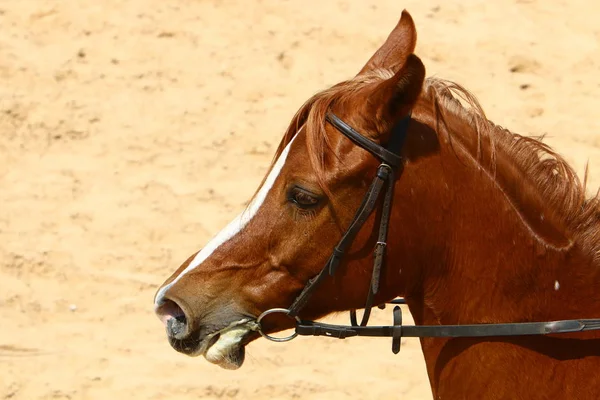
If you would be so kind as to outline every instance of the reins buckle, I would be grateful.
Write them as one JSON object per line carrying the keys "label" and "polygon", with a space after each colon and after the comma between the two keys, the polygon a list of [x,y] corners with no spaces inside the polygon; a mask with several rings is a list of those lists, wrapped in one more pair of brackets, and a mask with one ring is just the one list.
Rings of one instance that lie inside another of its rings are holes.
{"label": "reins buckle", "polygon": [[382,262],[382,260],[377,259],[382,258],[385,252],[387,247],[387,243],[383,241],[377,241],[375,245],[373,252],[374,256],[375,256],[376,262]]}
{"label": "reins buckle", "polygon": [[381,179],[385,181],[387,181],[392,173],[394,171],[393,170],[391,166],[385,163],[381,163],[378,168],[377,171],[377,176]]}
{"label": "reins buckle", "polygon": [[340,339],[357,336],[358,334],[352,327],[332,325],[308,321],[304,321],[297,324],[295,333],[298,335],[307,336],[325,336]]}
{"label": "reins buckle", "polygon": [[395,306],[393,312],[393,323],[394,329],[393,333],[392,346],[392,351],[394,354],[398,354],[400,350],[401,346],[402,332],[402,312],[400,306]]}

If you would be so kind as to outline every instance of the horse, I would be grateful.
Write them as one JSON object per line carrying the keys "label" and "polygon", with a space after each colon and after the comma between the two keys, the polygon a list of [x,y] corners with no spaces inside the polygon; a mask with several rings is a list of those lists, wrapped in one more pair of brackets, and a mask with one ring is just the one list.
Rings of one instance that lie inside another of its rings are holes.
{"label": "horse", "polygon": [[[296,112],[278,147],[270,169],[246,209],[200,250],[188,258],[159,288],[154,299],[155,312],[165,325],[169,342],[176,351],[192,356],[201,356],[223,368],[234,369],[243,365],[246,344],[264,335],[295,327],[297,320],[315,320],[332,313],[365,308],[365,299],[370,297],[370,304],[381,304],[403,296],[417,326],[516,323],[600,317],[600,193],[588,198],[585,184],[563,158],[540,140],[515,134],[489,121],[475,97],[459,84],[426,76],[425,65],[414,52],[418,35],[412,17],[405,9],[396,27],[356,76],[315,94]],[[449,337],[421,337],[420,341],[433,395],[435,399],[597,399],[600,392],[600,331],[525,336]],[[402,136],[403,141],[391,185],[387,217],[385,201],[372,202],[374,210],[353,233],[353,240],[342,253],[336,245],[355,221],[355,212],[365,207],[365,193],[372,193],[372,182],[385,168],[375,152]],[[336,273],[326,278],[305,298],[296,320],[283,312],[263,317],[265,311],[275,308],[289,309],[334,256],[339,251]],[[372,290],[374,248],[386,250],[377,278],[377,290]],[[377,224],[388,217],[386,246],[380,246]],[[340,121],[364,139],[340,134]],[[372,144],[369,150],[355,142],[359,139]],[[402,133],[395,127],[404,124]]]}

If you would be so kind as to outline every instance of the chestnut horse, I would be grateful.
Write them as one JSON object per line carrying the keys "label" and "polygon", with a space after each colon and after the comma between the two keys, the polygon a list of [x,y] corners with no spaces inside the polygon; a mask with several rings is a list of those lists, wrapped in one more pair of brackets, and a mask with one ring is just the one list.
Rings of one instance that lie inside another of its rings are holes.
{"label": "chestnut horse", "polygon": [[[585,186],[562,158],[541,142],[511,133],[487,120],[474,97],[457,84],[425,77],[425,67],[415,54],[416,32],[412,17],[404,11],[398,24],[356,77],[314,95],[296,114],[280,144],[272,167],[246,210],[197,253],[193,254],[159,289],[155,298],[155,311],[166,326],[169,341],[176,350],[192,356],[203,355],[210,361],[226,368],[237,368],[243,363],[245,345],[258,337],[256,318],[267,309],[290,306],[310,279],[319,273],[359,207],[379,164],[375,157],[343,135],[325,120],[329,111],[379,145],[389,143],[397,123],[411,115],[403,150],[401,174],[395,182],[386,258],[375,305],[403,295],[417,325],[448,325],[544,321],[600,317],[600,196],[586,199]],[[600,331],[533,336],[470,338],[421,338],[421,342],[434,399],[599,399],[600,393]],[[316,319],[337,311],[361,309],[368,294],[380,207],[361,229],[337,271],[314,292],[300,314],[302,319]],[[292,318],[275,313],[261,322],[263,332],[275,332],[295,326]]]}

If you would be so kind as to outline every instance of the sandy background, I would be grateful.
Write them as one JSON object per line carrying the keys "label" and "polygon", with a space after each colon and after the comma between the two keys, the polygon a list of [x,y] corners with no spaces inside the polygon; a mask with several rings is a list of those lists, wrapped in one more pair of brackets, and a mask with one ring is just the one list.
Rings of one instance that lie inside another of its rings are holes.
{"label": "sandy background", "polygon": [[[431,398],[418,341],[406,340],[400,355],[393,356],[387,339],[328,340],[302,338],[286,345],[258,341],[249,346],[246,365],[236,372],[221,370],[202,359],[189,359],[172,351],[152,310],[153,293],[166,277],[244,207],[265,172],[276,145],[295,110],[314,92],[355,74],[393,28],[404,6],[412,12],[419,32],[418,52],[431,75],[454,79],[476,93],[492,120],[521,133],[542,134],[581,172],[587,159],[591,163],[590,187],[600,186],[600,28],[597,20],[600,4],[586,0],[335,1],[101,0],[0,0],[0,399],[342,399]],[[377,322],[388,322],[391,316],[378,313]]]}

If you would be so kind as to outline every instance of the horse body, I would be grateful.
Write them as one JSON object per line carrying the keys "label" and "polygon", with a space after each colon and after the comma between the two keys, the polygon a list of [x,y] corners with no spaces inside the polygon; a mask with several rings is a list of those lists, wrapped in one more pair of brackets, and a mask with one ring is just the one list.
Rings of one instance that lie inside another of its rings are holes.
{"label": "horse body", "polygon": [[[182,353],[200,355],[228,369],[242,366],[245,345],[258,337],[254,320],[266,309],[289,306],[310,278],[318,273],[351,220],[377,167],[374,158],[326,125],[324,115],[330,109],[376,143],[387,143],[393,125],[412,111],[412,119],[403,153],[404,164],[395,187],[395,198],[389,233],[386,263],[375,302],[382,303],[398,296],[404,296],[417,325],[529,322],[600,317],[600,211],[599,198],[585,199],[585,187],[561,158],[537,140],[520,137],[493,125],[485,117],[475,99],[461,87],[434,79],[425,80],[425,67],[413,53],[416,42],[414,23],[405,12],[398,25],[357,76],[314,96],[296,114],[280,145],[274,165],[247,211],[203,250],[186,261],[159,290],[155,299],[156,311],[166,325],[171,344]],[[422,338],[421,343],[435,399],[546,399],[596,399],[600,390],[600,380],[594,372],[600,367],[600,335],[598,331],[555,335],[502,338]],[[335,275],[316,290],[300,316],[316,319],[331,312],[361,308],[367,295],[372,265],[371,251],[375,242],[374,215],[366,222]],[[265,332],[274,332],[293,326],[293,320],[278,314],[260,324]],[[466,100],[469,110],[456,99],[453,92]]]}
{"label": "horse body", "polygon": [[[394,243],[389,245],[395,260],[388,266],[419,265],[416,276],[385,278],[390,281],[403,280],[410,283],[403,293],[417,325],[426,325],[544,321],[597,317],[600,313],[600,294],[595,290],[600,283],[600,263],[587,240],[593,239],[594,225],[581,223],[572,213],[575,229],[569,227],[568,210],[553,211],[556,204],[540,198],[537,183],[528,179],[526,169],[503,167],[508,162],[515,167],[515,161],[506,159],[507,152],[502,141],[488,141],[471,125],[450,114],[447,127],[461,136],[456,138],[449,132],[426,133],[437,129],[432,107],[435,102],[426,90],[421,103],[413,112],[413,117],[421,123],[412,135],[412,141],[434,141],[420,146],[440,149],[422,158],[423,150],[415,150],[415,161],[408,155],[411,168],[406,169],[398,185],[398,219],[392,223]],[[482,398],[489,399],[520,399],[541,398],[589,399],[598,397],[600,378],[591,372],[600,366],[600,335],[595,332],[538,337],[490,338],[422,338],[421,342],[434,395],[442,399]],[[585,202],[563,205],[583,209],[592,206]],[[572,177],[567,173],[561,176],[566,186]],[[497,157],[486,167],[486,160],[491,160],[492,149]],[[591,228],[588,232],[576,230],[581,226]],[[418,149],[418,143],[411,143],[408,149]],[[518,182],[519,186],[509,187],[509,182]],[[556,197],[556,203],[565,199]]]}

